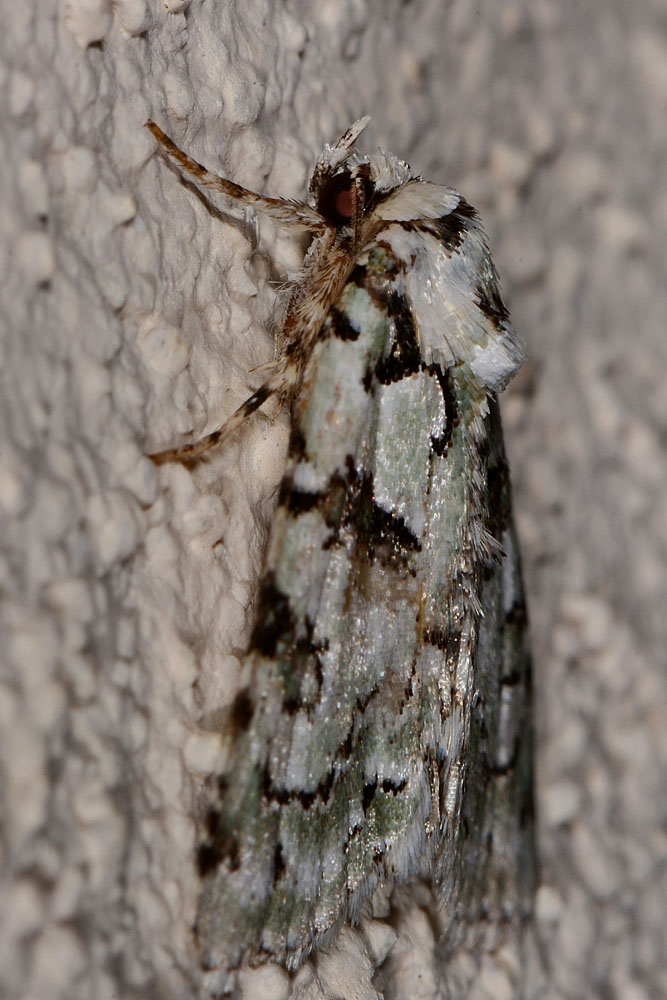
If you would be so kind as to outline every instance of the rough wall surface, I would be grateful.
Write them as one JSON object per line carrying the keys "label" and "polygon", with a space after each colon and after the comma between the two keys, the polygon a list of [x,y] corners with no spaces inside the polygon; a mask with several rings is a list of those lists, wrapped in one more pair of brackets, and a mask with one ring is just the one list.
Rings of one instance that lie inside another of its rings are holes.
{"label": "rough wall surface", "polygon": [[[198,788],[221,761],[216,725],[233,692],[285,438],[285,421],[258,421],[211,462],[195,470],[153,467],[144,454],[216,426],[247,394],[249,370],[271,358],[272,285],[299,263],[299,248],[263,224],[260,247],[248,222],[214,217],[158,158],[142,122],[152,117],[197,158],[252,188],[300,197],[316,152],[363,112],[374,115],[367,141],[394,150],[429,178],[458,186],[482,212],[516,324],[529,344],[533,363],[504,404],[531,608],[536,667],[539,832],[543,872],[536,910],[543,961],[527,969],[527,997],[655,1000],[667,996],[664,902],[667,898],[666,455],[667,285],[664,266],[667,202],[662,178],[667,142],[667,18],[659,0],[578,3],[574,0],[402,0],[115,0],[27,0],[2,6],[0,78],[2,82],[2,332],[0,484],[2,582],[2,905],[0,909],[0,993],[8,999],[198,997],[202,991],[190,939],[197,889],[193,863]],[[248,973],[239,986],[245,998],[310,998],[441,997],[430,922],[416,903],[408,907],[399,939],[390,923],[343,934],[337,948],[291,980],[275,967]],[[482,963],[468,995],[502,1000],[517,995],[512,956]]]}

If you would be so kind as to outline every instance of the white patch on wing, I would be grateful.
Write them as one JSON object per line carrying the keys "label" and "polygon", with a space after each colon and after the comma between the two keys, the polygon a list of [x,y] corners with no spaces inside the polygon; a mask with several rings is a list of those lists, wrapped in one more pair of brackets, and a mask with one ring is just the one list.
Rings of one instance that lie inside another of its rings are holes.
{"label": "white patch on wing", "polygon": [[434,235],[406,230],[399,226],[390,227],[382,232],[381,238],[406,265],[405,278],[407,297],[413,302],[421,350],[426,364],[436,362],[445,367],[462,362],[468,364],[480,383],[493,391],[501,391],[520,367],[525,353],[511,324],[503,320],[497,327],[480,307],[477,297],[481,278],[489,285],[495,284],[495,273],[480,229],[475,223],[468,221],[469,229],[463,239],[460,252],[448,254],[442,242]]}
{"label": "white patch on wing", "polygon": [[403,184],[378,204],[374,210],[374,216],[389,221],[411,221],[427,219],[437,219],[454,211],[461,201],[461,196],[455,189],[415,178]]}
{"label": "white patch on wing", "polygon": [[395,517],[400,517],[417,538],[421,539],[425,532],[425,498],[423,491],[415,490],[413,483],[423,480],[423,470],[428,467],[431,434],[437,435],[444,432],[446,420],[441,392],[435,380],[421,372],[377,389],[378,422],[373,460],[374,494],[376,502]]}

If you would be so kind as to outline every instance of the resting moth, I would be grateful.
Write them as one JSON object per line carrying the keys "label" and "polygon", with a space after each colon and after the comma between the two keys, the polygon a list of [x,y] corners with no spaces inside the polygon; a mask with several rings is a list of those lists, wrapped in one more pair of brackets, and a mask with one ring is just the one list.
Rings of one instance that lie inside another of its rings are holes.
{"label": "resting moth", "polygon": [[353,148],[368,119],[363,117],[322,153],[312,173],[307,203],[263,197],[212,174],[177,148],[153,122],[146,123],[162,148],[199,183],[313,238],[301,270],[284,294],[280,357],[268,367],[265,381],[221,427],[198,442],[154,455],[154,461],[193,461],[223,442],[273,396],[290,408],[292,422],[288,456],[257,599],[255,622],[233,713],[237,730],[231,765],[219,781],[219,798],[211,807],[198,861],[203,881],[196,931],[205,968],[270,957],[294,970],[313,948],[329,942],[379,884],[421,874],[438,886],[449,916],[449,940],[466,931],[521,921],[529,909],[533,883],[530,673],[525,608],[497,397],[520,367],[524,355],[499,292],[497,274],[475,211],[456,190],[413,176],[406,162],[380,150],[368,158]]}

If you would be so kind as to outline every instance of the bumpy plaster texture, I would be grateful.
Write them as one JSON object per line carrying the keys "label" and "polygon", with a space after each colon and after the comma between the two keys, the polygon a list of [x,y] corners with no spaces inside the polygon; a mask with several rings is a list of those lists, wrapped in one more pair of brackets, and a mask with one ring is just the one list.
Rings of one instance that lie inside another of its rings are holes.
{"label": "bumpy plaster texture", "polygon": [[[218,721],[232,696],[285,441],[286,419],[256,420],[216,458],[194,470],[153,467],[144,454],[216,426],[248,392],[252,368],[272,357],[270,329],[274,283],[299,262],[299,249],[263,224],[259,249],[252,221],[215,215],[157,157],[143,122],[149,115],[209,166],[262,191],[301,196],[314,154],[360,113],[374,115],[369,139],[404,156],[426,176],[460,187],[484,215],[512,311],[535,360],[504,406],[533,622],[539,757],[538,794],[542,881],[536,904],[542,960],[527,964],[527,997],[648,1000],[667,996],[664,947],[667,852],[665,657],[667,424],[664,251],[667,217],[664,186],[667,38],[658,0],[630,4],[568,0],[453,1],[271,0],[28,0],[3,7],[0,41],[2,95],[2,366],[0,476],[2,607],[0,706],[3,793],[0,993],[8,998],[198,997],[203,994],[190,937],[197,891],[193,862],[199,788],[222,761]],[[246,998],[433,998],[447,995],[434,953],[434,925],[416,892],[385,920],[369,921],[291,980],[275,966],[243,973],[239,989]],[[458,967],[474,998],[516,996],[516,956],[508,954]]]}

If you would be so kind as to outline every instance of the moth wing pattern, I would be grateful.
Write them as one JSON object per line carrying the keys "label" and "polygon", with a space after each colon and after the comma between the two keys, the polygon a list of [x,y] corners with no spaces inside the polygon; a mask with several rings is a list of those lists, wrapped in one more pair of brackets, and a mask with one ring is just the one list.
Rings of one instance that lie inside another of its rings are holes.
{"label": "moth wing pattern", "polygon": [[[156,455],[157,461],[194,458],[223,439],[276,391],[291,403],[292,421],[288,459],[270,535],[242,686],[229,715],[235,738],[230,765],[219,779],[198,856],[203,885],[196,929],[204,967],[235,967],[246,957],[270,958],[295,969],[314,946],[326,945],[380,883],[422,874],[438,883],[450,915],[451,939],[524,918],[532,890],[530,664],[525,642],[525,609],[496,394],[519,367],[523,356],[500,296],[496,274],[475,212],[456,191],[413,177],[405,164],[380,150],[370,161],[353,150],[363,119],[323,153],[313,173],[308,207],[246,193],[260,210],[316,233],[298,282],[288,292],[282,340],[284,351],[270,378],[223,427],[199,444]],[[243,198],[243,189],[207,173],[151,125],[151,130],[186,170],[231,197]]]}
{"label": "moth wing pattern", "polygon": [[[479,500],[470,484],[495,477],[504,514],[510,509],[496,401],[479,427],[475,420],[486,395],[462,372],[423,363],[399,261],[385,248],[362,258],[325,324],[330,330],[315,346],[294,411],[289,458],[270,537],[238,716],[249,728],[237,736],[237,751],[205,856],[216,866],[205,876],[199,928],[207,962],[220,961],[219,944],[225,940],[233,964],[249,946],[295,966],[314,944],[326,942],[379,883],[435,869],[446,899],[457,905],[460,928],[507,917],[511,878],[503,867],[516,845],[513,760],[501,791],[490,793],[490,782],[502,782],[501,712],[511,712],[501,686],[525,683],[501,669],[505,567],[493,547],[485,551],[483,566],[472,550],[470,511]],[[513,539],[512,528],[490,504],[477,514],[483,543]],[[471,669],[479,646],[488,644],[488,676]],[[476,635],[480,599],[489,623]],[[510,828],[501,832],[491,812],[507,815]],[[496,898],[488,900],[489,886],[496,879]],[[462,814],[470,830],[459,838]],[[522,718],[515,738],[525,738]],[[506,617],[521,615],[513,603]],[[467,579],[467,560],[476,568]]]}
{"label": "moth wing pattern", "polygon": [[509,924],[519,935],[531,915],[537,878],[533,775],[532,664],[528,642],[527,615],[519,549],[512,515],[510,483],[497,400],[491,400],[488,422],[488,469],[490,528],[502,546],[504,557],[486,572],[482,589],[476,661],[475,687],[466,765],[466,787],[460,819],[461,829],[455,852],[441,854],[436,866],[440,879],[452,886],[453,905],[448,936],[451,948],[462,940],[491,950],[499,945]]}

